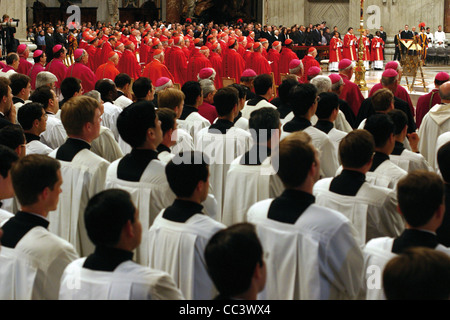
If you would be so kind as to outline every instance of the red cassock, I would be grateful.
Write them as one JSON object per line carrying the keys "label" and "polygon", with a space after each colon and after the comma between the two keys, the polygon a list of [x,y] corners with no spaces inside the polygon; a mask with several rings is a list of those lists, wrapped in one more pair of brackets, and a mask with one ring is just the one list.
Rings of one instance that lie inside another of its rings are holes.
{"label": "red cassock", "polygon": [[140,48],[140,53],[139,51],[140,57],[139,61],[141,65],[144,64],[144,65],[147,64],[148,55],[150,51],[151,47],[145,44],[142,44]]}
{"label": "red cassock", "polygon": [[303,83],[307,83],[307,76],[308,70],[312,67],[319,67],[320,69],[320,65],[318,61],[313,57],[309,55],[306,55],[302,60],[303,65],[304,69],[304,73],[301,79],[302,79],[301,82]]}
{"label": "red cassock", "polygon": [[107,61],[106,63],[99,66],[96,71],[95,74],[97,81],[103,79],[110,79],[113,81],[115,80],[116,76],[120,73],[112,61]]}
{"label": "red cassock", "polygon": [[[113,49],[109,41],[105,41],[103,45],[101,51],[101,57],[98,61],[97,59],[97,67],[107,62],[108,60],[108,55]],[[95,68],[94,70],[96,70]]]}
{"label": "red cassock", "polygon": [[93,61],[94,61],[94,67],[93,72],[101,65],[103,60],[102,53],[102,48],[98,47],[97,46],[95,53]]}
{"label": "red cassock", "polygon": [[87,66],[79,62],[76,62],[76,63],[70,66],[67,71],[66,78],[68,77],[72,77],[80,79],[81,81],[82,86],[85,93],[89,92],[95,89],[95,84],[97,80],[95,75],[93,71]]}
{"label": "red cassock", "polygon": [[[148,52],[147,55],[146,64],[151,63],[149,62],[153,61],[153,54],[156,49],[155,49],[152,47],[150,47]],[[167,58],[166,52],[165,51],[166,60]]]}
{"label": "red cassock", "polygon": [[[408,103],[409,106],[411,111],[411,114],[414,115],[415,113],[412,101],[409,94],[405,88],[399,85],[398,86],[394,96]],[[378,90],[383,88],[382,84],[380,83],[379,83],[374,85],[370,91],[369,96],[370,97]]]}
{"label": "red cassock", "polygon": [[383,50],[384,42],[380,37],[375,36],[372,40],[372,44],[371,59],[373,61],[379,61],[384,60],[383,54]]}
{"label": "red cassock", "polygon": [[245,56],[244,55],[246,51],[245,47],[242,45],[240,43],[237,51],[241,56]]}
{"label": "red cassock", "polygon": [[255,53],[252,51],[250,51],[244,55],[244,59],[246,67],[245,68],[247,69],[251,67],[253,58]]}
{"label": "red cassock", "polygon": [[331,63],[336,62],[340,62],[343,58],[342,49],[343,43],[341,39],[334,37],[333,37],[330,42],[330,57],[329,62]]}
{"label": "red cassock", "polygon": [[28,61],[22,57],[21,56],[19,66],[17,70],[17,72],[21,74],[28,75],[29,72],[33,65],[33,64]]}
{"label": "red cassock", "polygon": [[152,81],[153,85],[158,79],[162,77],[166,77],[170,79],[174,82],[174,78],[166,66],[156,59],[154,59],[154,60],[145,66],[142,76],[147,77]]}
{"label": "red cassock", "polygon": [[138,42],[137,38],[133,35],[130,35],[129,38],[130,41],[134,43],[135,47],[135,50],[138,51],[139,45],[138,47]]}
{"label": "red cassock", "polygon": [[77,48],[80,49],[84,49],[86,48],[88,44],[85,40],[81,40],[79,43]]}
{"label": "red cassock", "polygon": [[228,77],[233,78],[235,79],[236,83],[239,83],[242,74],[245,69],[245,62],[241,55],[235,50],[231,49],[232,50],[228,50],[227,54],[223,57],[223,71],[224,77]]}
{"label": "red cassock", "polygon": [[343,49],[343,55],[344,59],[348,59],[353,61],[358,60],[356,53],[356,43],[357,41],[356,36],[348,33],[344,36]]}
{"label": "red cassock", "polygon": [[127,49],[126,49],[123,54],[122,58],[121,58],[117,67],[117,68],[120,72],[121,73],[125,73],[129,75],[132,79],[137,80],[141,75],[141,68],[137,60],[136,56],[131,50]]}
{"label": "red cassock", "polygon": [[[371,43],[369,38],[365,36],[362,37],[364,46],[364,51],[363,60],[366,61],[370,61],[371,59],[371,55],[370,51]],[[358,47],[359,49],[359,45],[360,39],[358,39]]]}
{"label": "red cassock", "polygon": [[186,46],[182,48],[182,52],[183,51],[185,55],[187,60],[189,60],[189,59],[191,55],[191,51]]}
{"label": "red cassock", "polygon": [[223,61],[222,57],[217,53],[215,52],[211,52],[209,59],[213,68],[216,71],[215,84],[216,89],[219,89],[223,87],[222,83],[223,69],[223,64],[222,66]]}
{"label": "red cassock", "polygon": [[434,89],[429,93],[420,97],[417,103],[416,112],[416,122],[417,128],[419,128],[423,119],[428,112],[433,107],[437,104],[441,104],[442,102],[439,93],[439,89]]}
{"label": "red cassock", "polygon": [[192,57],[199,52],[201,47],[195,46],[194,47],[190,52],[190,56],[188,60]]}
{"label": "red cassock", "polygon": [[32,90],[36,90],[35,85],[37,74],[43,71],[45,71],[45,68],[39,63],[37,63],[33,65],[28,74],[28,75],[31,79],[31,82]]}
{"label": "red cassock", "polygon": [[247,68],[254,70],[257,75],[264,74],[270,74],[272,71],[270,65],[265,57],[259,52],[253,52],[253,53],[249,62],[251,62],[247,66]]}
{"label": "red cassock", "polygon": [[58,80],[56,83],[56,88],[60,88],[60,86],[61,82],[65,79],[67,72],[68,67],[65,65],[61,59],[52,59],[47,65],[45,69],[46,71],[50,72],[56,76]]}
{"label": "red cassock", "polygon": [[268,54],[268,61],[273,63],[270,64],[272,72],[274,73],[276,85],[279,85],[281,82],[279,67],[280,53],[277,51],[273,49],[269,49]]}
{"label": "red cassock", "polygon": [[187,60],[183,52],[180,47],[175,46],[171,48],[170,56],[169,54],[166,61],[166,65],[173,76],[176,84],[177,83],[182,86],[187,80]]}
{"label": "red cassock", "polygon": [[289,65],[292,59],[298,59],[298,57],[291,49],[287,48],[284,47],[281,52],[280,55],[279,72],[288,74],[289,72]]}
{"label": "red cassock", "polygon": [[339,98],[346,101],[348,103],[356,117],[357,116],[362,103],[364,99],[364,98],[358,86],[354,83],[349,80],[345,75],[341,74],[340,74],[345,84],[342,92]]}
{"label": "red cassock", "polygon": [[247,66],[247,61],[249,61],[253,53],[252,51],[248,50],[246,50],[246,51],[242,57],[243,57],[244,61],[246,64]]}
{"label": "red cassock", "polygon": [[96,54],[97,48],[94,46],[89,44],[85,49],[89,56],[88,61],[88,67],[95,72],[97,63],[96,58]]}
{"label": "red cassock", "polygon": [[220,39],[219,44],[221,47],[221,53],[222,57],[227,54],[227,53],[229,49],[228,45],[225,41],[221,40]]}
{"label": "red cassock", "polygon": [[119,58],[119,62],[121,58],[123,54],[124,53],[118,50],[114,50],[117,55],[118,53]]}
{"label": "red cassock", "polygon": [[197,76],[201,69],[206,68],[212,68],[212,65],[209,59],[204,55],[200,53],[198,53],[193,56],[190,60],[187,66],[187,81],[198,81],[198,80]]}

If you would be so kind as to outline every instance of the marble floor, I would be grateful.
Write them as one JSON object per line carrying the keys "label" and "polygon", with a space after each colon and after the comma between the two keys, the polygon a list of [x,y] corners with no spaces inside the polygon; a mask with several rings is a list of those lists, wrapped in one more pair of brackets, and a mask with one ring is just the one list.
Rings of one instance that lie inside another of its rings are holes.
{"label": "marble floor", "polygon": [[[414,87],[412,92],[410,92],[411,99],[414,105],[415,106],[419,97],[431,91],[434,87],[434,78],[436,74],[442,71],[446,72],[450,74],[450,65],[436,65],[430,64],[422,68],[425,81],[425,87],[427,88],[427,92],[425,92],[422,82],[420,71],[417,72],[417,76],[414,83]],[[366,82],[369,89],[368,91],[362,91],[364,97],[368,97],[368,93],[373,86],[380,81],[383,71],[366,71]],[[401,85],[407,89],[406,77],[402,76]],[[411,84],[413,77],[408,77],[409,84]],[[325,72],[322,74],[326,75],[330,74],[330,72]],[[352,80],[354,81],[354,76]]]}

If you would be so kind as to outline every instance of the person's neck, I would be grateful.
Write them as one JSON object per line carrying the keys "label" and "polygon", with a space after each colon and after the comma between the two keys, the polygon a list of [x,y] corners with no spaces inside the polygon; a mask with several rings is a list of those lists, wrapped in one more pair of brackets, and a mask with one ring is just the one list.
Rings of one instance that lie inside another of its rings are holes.
{"label": "person's neck", "polygon": [[31,213],[42,216],[42,217],[47,218],[49,211],[47,208],[45,208],[43,204],[38,202],[38,203],[33,204],[28,206],[23,206],[21,207],[21,211]]}
{"label": "person's neck", "polygon": [[290,188],[291,190],[300,191],[307,193],[312,195],[313,194],[313,190],[314,182],[310,182],[313,181],[307,177],[307,179],[303,184],[299,186],[294,188]]}
{"label": "person's neck", "polygon": [[33,135],[38,136],[43,132],[38,132],[40,131],[35,128],[33,128],[29,130],[24,130],[24,134],[25,133]]}
{"label": "person's neck", "polygon": [[73,135],[69,135],[69,138],[81,140],[86,142],[90,144],[91,144],[94,139],[91,138],[84,135],[77,136]]}
{"label": "person's neck", "polygon": [[270,93],[266,93],[265,95],[261,95],[261,97],[269,101],[272,96]]}
{"label": "person's neck", "polygon": [[376,152],[384,154],[388,156],[391,154],[390,150],[387,149],[391,149],[387,146],[387,144],[383,147],[379,148],[375,148],[375,150]]}
{"label": "person's neck", "polygon": [[201,196],[195,193],[191,196],[189,197],[177,197],[176,200],[187,201],[193,202],[194,203],[201,204],[202,202]]}
{"label": "person's neck", "polygon": [[218,119],[223,120],[224,120],[228,121],[233,122],[235,118],[235,114],[233,112],[225,116],[219,116]]}
{"label": "person's neck", "polygon": [[395,137],[395,141],[403,144],[404,141],[406,137],[405,135],[398,135],[396,136]]}
{"label": "person's neck", "polygon": [[141,146],[134,149],[141,150],[150,150],[155,151],[157,150],[157,146],[154,142],[148,141],[147,141]]}
{"label": "person's neck", "polygon": [[25,101],[29,98],[27,97],[26,96],[22,94],[19,94],[15,96],[15,97],[20,99],[24,101]]}
{"label": "person's neck", "polygon": [[117,249],[132,252],[137,247],[131,243],[124,243],[124,241],[122,241],[115,246],[112,248]]}
{"label": "person's neck", "polygon": [[361,173],[365,175],[368,171],[370,167],[365,166],[360,168],[355,168],[343,167],[343,170],[345,170],[357,172]]}

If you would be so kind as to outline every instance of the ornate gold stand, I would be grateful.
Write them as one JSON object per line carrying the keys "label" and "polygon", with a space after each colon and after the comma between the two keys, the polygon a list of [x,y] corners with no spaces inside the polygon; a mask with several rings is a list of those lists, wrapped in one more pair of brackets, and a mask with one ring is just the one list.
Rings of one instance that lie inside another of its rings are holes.
{"label": "ornate gold stand", "polygon": [[365,76],[366,70],[364,64],[364,58],[365,48],[363,38],[362,38],[364,30],[363,9],[364,0],[361,0],[361,10],[360,25],[360,29],[358,30],[360,33],[360,38],[358,50],[358,61],[355,67],[354,74],[355,72],[355,82],[358,86],[361,91],[368,91],[367,82],[366,84]]}

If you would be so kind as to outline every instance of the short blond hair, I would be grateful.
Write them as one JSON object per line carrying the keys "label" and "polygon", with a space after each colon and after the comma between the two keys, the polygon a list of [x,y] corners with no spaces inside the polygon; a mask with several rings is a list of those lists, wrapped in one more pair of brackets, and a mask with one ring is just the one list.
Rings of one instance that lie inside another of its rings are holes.
{"label": "short blond hair", "polygon": [[100,103],[93,98],[86,96],[78,96],[70,99],[64,104],[61,110],[61,120],[66,131],[68,135],[78,135],[82,134],[84,125],[89,122],[93,123],[96,109],[100,107]]}
{"label": "short blond hair", "polygon": [[180,90],[173,88],[168,88],[158,92],[158,108],[168,108],[174,110],[185,100],[185,94]]}

